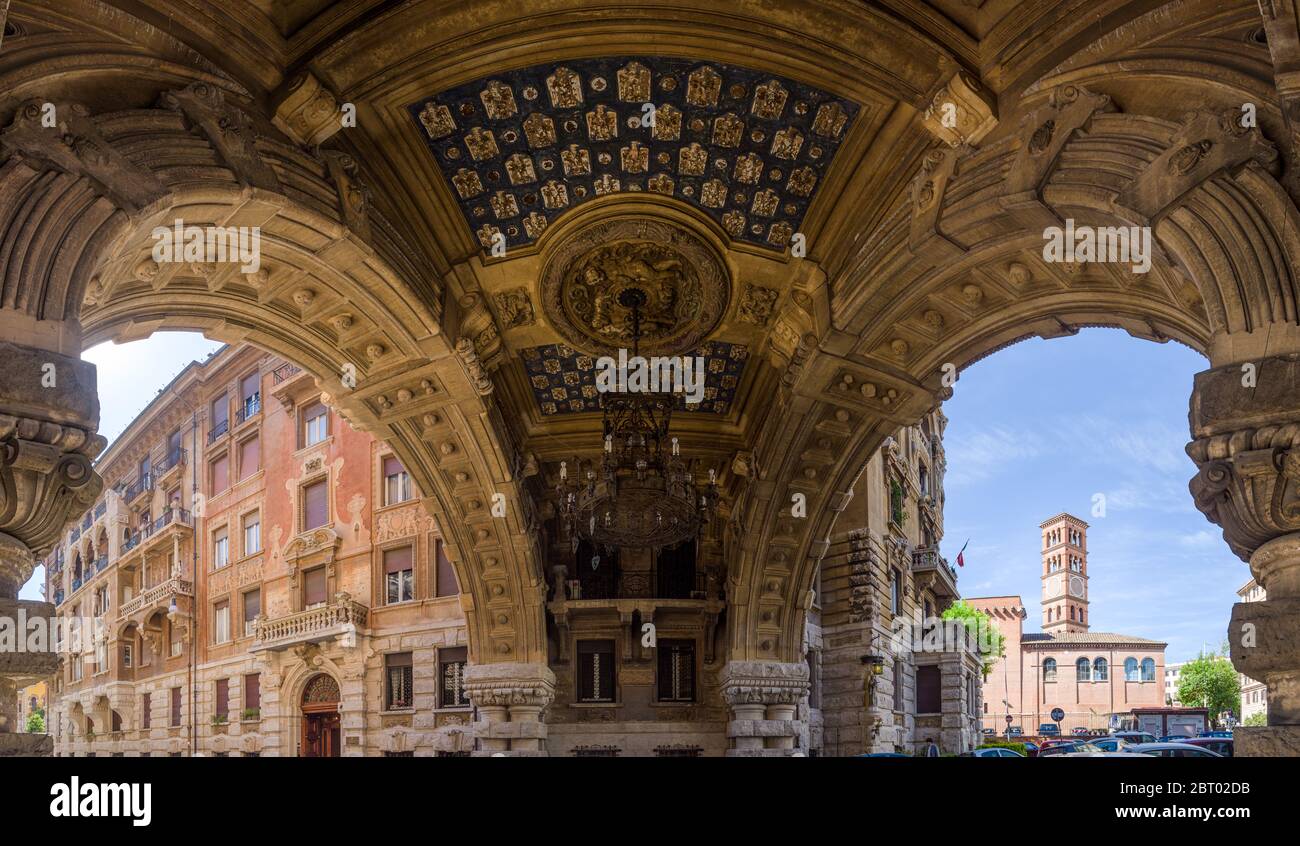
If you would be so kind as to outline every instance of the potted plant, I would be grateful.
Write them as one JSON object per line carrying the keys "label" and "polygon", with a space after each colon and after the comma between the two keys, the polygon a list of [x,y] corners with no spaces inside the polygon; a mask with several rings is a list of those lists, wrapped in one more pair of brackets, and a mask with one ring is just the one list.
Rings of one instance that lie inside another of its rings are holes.
{"label": "potted plant", "polygon": [[245,708],[241,713],[241,721],[255,721],[260,720],[260,708]]}

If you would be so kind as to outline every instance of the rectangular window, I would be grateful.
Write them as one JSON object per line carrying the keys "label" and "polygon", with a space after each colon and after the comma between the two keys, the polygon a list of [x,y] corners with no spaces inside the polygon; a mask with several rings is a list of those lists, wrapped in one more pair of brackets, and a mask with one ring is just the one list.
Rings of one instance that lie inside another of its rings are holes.
{"label": "rectangular window", "polygon": [[230,639],[230,610],[228,601],[224,601],[217,603],[214,607],[214,642],[218,644],[227,643]]}
{"label": "rectangular window", "polygon": [[214,533],[213,548],[213,569],[220,569],[226,567],[229,563],[229,545],[228,532],[226,528],[221,528]]}
{"label": "rectangular window", "polygon": [[243,554],[247,556],[261,552],[260,525],[260,516],[258,512],[252,512],[242,517],[243,527]]}
{"label": "rectangular window", "polygon": [[228,720],[229,716],[229,679],[223,678],[216,680],[215,685],[214,715],[219,718]]}
{"label": "rectangular window", "polygon": [[215,495],[229,488],[229,454],[224,454],[210,462],[209,467],[210,494]]}
{"label": "rectangular window", "polygon": [[440,687],[439,707],[446,708],[467,706],[471,703],[464,687],[464,673],[467,660],[467,647],[455,647],[438,650]]}
{"label": "rectangular window", "polygon": [[893,710],[897,712],[901,712],[905,710],[905,666],[901,660],[895,658],[893,665]]}
{"label": "rectangular window", "polygon": [[891,570],[890,596],[891,608],[892,613],[896,615],[902,613],[902,578],[901,573],[896,567]]}
{"label": "rectangular window", "polygon": [[141,695],[141,728],[146,730],[151,728],[151,696],[148,692]]}
{"label": "rectangular window", "polygon": [[934,665],[916,667],[916,686],[917,714],[924,714],[940,713],[942,709],[941,698],[941,677],[940,668]]}
{"label": "rectangular window", "polygon": [[692,702],[695,698],[695,644],[693,640],[660,640],[658,646],[658,675],[657,684],[658,700],[665,702]]}
{"label": "rectangular window", "polygon": [[326,568],[322,566],[304,572],[303,600],[304,608],[312,608],[325,604],[327,597],[327,581]]}
{"label": "rectangular window", "polygon": [[413,707],[412,685],[413,681],[412,653],[404,652],[385,655],[385,684],[386,688],[385,699],[385,710],[409,709]]}
{"label": "rectangular window", "polygon": [[170,689],[170,727],[179,727],[181,724],[182,706],[182,691],[180,687],[174,687]]}
{"label": "rectangular window", "polygon": [[243,594],[243,630],[245,638],[255,634],[254,621],[261,612],[261,606],[260,589],[254,589]]}
{"label": "rectangular window", "polygon": [[442,539],[437,539],[435,543],[436,585],[436,597],[451,596],[459,593],[458,586],[452,565],[444,550],[444,545]]}
{"label": "rectangular window", "polygon": [[414,599],[413,580],[413,548],[409,546],[383,551],[383,562],[385,578],[386,604],[394,604]]}
{"label": "rectangular window", "polygon": [[305,408],[302,413],[302,446],[307,447],[323,441],[328,435],[328,412],[325,406],[319,402],[314,402]]}
{"label": "rectangular window", "polygon": [[614,662],[614,642],[610,640],[578,641],[578,697],[580,702],[615,702]]}
{"label": "rectangular window", "polygon": [[256,435],[239,442],[239,460],[238,479],[242,481],[258,471],[260,467],[260,441]]}
{"label": "rectangular window", "polygon": [[322,479],[305,486],[302,490],[303,506],[303,532],[325,525],[328,521],[328,492],[325,480]]}
{"label": "rectangular window", "polygon": [[182,654],[183,646],[180,628],[169,623],[170,635],[170,657],[177,657]]}
{"label": "rectangular window", "polygon": [[249,674],[244,677],[244,708],[260,710],[260,674]]}
{"label": "rectangular window", "polygon": [[240,384],[242,420],[260,412],[260,375],[257,371],[244,377]]}
{"label": "rectangular window", "polygon": [[122,662],[124,668],[133,668],[133,648],[132,644],[128,643],[123,645],[122,652]]}
{"label": "rectangular window", "polygon": [[384,505],[392,505],[408,501],[411,497],[411,485],[409,475],[397,458],[390,456],[383,459],[383,471],[385,486]]}
{"label": "rectangular window", "polygon": [[224,393],[212,402],[211,408],[209,442],[229,430],[229,405],[228,396]]}

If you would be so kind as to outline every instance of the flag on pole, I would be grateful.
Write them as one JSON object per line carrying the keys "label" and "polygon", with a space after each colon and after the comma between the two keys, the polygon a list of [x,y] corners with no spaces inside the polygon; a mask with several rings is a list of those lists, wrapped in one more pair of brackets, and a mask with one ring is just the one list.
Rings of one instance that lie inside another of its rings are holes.
{"label": "flag on pole", "polygon": [[964,552],[965,548],[969,545],[969,538],[957,555],[956,562],[959,567],[964,567]]}

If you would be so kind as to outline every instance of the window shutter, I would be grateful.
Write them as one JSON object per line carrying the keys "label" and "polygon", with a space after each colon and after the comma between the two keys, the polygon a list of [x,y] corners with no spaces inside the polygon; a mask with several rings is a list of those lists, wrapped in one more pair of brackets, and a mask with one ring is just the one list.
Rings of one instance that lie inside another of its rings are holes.
{"label": "window shutter", "polygon": [[304,597],[304,605],[312,605],[326,602],[326,572],[324,566],[305,572]]}
{"label": "window shutter", "polygon": [[228,455],[223,455],[211,463],[211,493],[216,494],[225,490],[229,486]]}
{"label": "window shutter", "polygon": [[452,564],[445,554],[442,540],[438,539],[435,544],[436,574],[436,596],[452,596],[460,593]]}
{"label": "window shutter", "polygon": [[243,479],[260,469],[260,443],[258,437],[252,437],[240,443],[240,458],[239,479]]}
{"label": "window shutter", "polygon": [[229,680],[225,678],[216,680],[216,693],[214,707],[214,712],[217,716],[224,717],[228,717],[229,713]]}
{"label": "window shutter", "polygon": [[244,594],[244,620],[249,623],[256,618],[260,612],[260,589],[256,589]]}
{"label": "window shutter", "polygon": [[941,713],[942,709],[941,698],[941,675],[939,666],[917,666],[916,671],[916,680],[917,714]]}
{"label": "window shutter", "polygon": [[181,725],[181,713],[182,709],[181,688],[171,688],[171,726],[177,726]]}
{"label": "window shutter", "polygon": [[260,393],[260,374],[255,372],[248,375],[241,380],[241,401],[245,402],[250,398]]}
{"label": "window shutter", "polygon": [[408,546],[394,549],[384,550],[383,557],[385,574],[391,574],[413,569],[412,548]]}
{"label": "window shutter", "polygon": [[326,482],[322,480],[308,485],[303,489],[304,505],[304,530],[309,530],[323,525],[327,522],[328,500]]}
{"label": "window shutter", "polygon": [[211,428],[215,430],[221,423],[228,423],[229,417],[229,405],[227,395],[223,394],[212,402],[212,415]]}
{"label": "window shutter", "polygon": [[386,477],[397,475],[405,471],[400,461],[395,456],[389,456],[384,459],[383,466],[383,475]]}
{"label": "window shutter", "polygon": [[260,674],[251,674],[244,677],[245,708],[255,708],[260,709]]}

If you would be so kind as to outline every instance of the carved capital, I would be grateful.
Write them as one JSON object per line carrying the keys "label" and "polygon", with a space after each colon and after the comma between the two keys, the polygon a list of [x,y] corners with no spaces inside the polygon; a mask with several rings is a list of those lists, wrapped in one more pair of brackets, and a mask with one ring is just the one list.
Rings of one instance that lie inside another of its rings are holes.
{"label": "carved capital", "polygon": [[465,674],[465,691],[477,707],[509,707],[522,706],[538,708],[546,708],[554,700],[555,674],[545,665],[515,663],[497,663],[482,665],[469,665]]}
{"label": "carved capital", "polygon": [[788,663],[771,661],[732,661],[724,665],[721,674],[721,691],[724,700],[732,707],[748,705],[798,705],[806,699],[809,689],[809,667],[803,662]]}
{"label": "carved capital", "polygon": [[923,116],[925,127],[940,140],[954,147],[962,145],[975,145],[997,126],[996,102],[988,91],[974,77],[960,71],[953,75],[933,97]]}
{"label": "carved capital", "polygon": [[303,72],[289,81],[277,95],[275,113],[273,120],[276,126],[300,144],[318,146],[338,132],[342,126],[340,103],[311,72]]}

